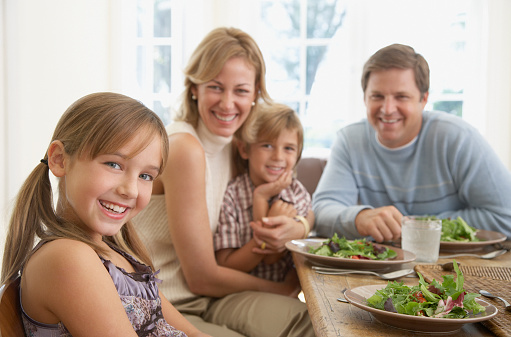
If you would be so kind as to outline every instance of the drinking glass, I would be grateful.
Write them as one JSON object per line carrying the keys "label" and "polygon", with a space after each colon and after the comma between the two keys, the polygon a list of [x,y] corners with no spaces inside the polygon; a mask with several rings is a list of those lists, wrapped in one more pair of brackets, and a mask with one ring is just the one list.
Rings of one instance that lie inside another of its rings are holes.
{"label": "drinking glass", "polygon": [[415,261],[420,262],[434,263],[438,260],[442,225],[442,219],[436,219],[433,220],[423,216],[404,216],[402,219],[402,234],[401,243],[402,249],[412,252],[417,256]]}

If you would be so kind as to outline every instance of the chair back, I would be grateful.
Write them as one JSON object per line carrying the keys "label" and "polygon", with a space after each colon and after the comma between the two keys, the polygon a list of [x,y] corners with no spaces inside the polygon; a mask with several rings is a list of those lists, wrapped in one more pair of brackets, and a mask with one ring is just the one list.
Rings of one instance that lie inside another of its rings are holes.
{"label": "chair back", "polygon": [[20,300],[19,295],[20,277],[19,277],[2,285],[0,289],[0,337],[20,337],[25,336],[21,315]]}
{"label": "chair back", "polygon": [[310,157],[304,157],[306,158],[301,158],[296,167],[297,173],[297,178],[304,186],[311,195],[315,192],[318,183],[320,179],[327,162],[327,159]]}

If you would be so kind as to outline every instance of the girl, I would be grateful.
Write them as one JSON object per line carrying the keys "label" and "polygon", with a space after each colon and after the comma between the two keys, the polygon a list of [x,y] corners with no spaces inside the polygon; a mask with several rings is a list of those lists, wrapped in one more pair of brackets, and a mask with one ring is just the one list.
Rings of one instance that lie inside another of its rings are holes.
{"label": "girl", "polygon": [[[151,247],[151,256],[156,267],[162,270],[160,277],[165,281],[162,292],[191,322],[201,330],[218,337],[263,336],[315,336],[305,304],[294,298],[300,290],[297,276],[291,273],[284,282],[273,282],[217,265],[214,252],[213,239],[223,198],[227,184],[232,177],[231,141],[233,136],[258,107],[260,100],[271,101],[265,86],[265,64],[261,53],[255,41],[243,31],[233,28],[218,28],[209,33],[195,49],[185,70],[185,90],[178,119],[167,127],[171,148],[169,152],[169,164],[154,184],[153,195],[147,208],[136,217],[136,226],[147,247]],[[261,227],[254,231],[258,237],[274,247],[285,249],[284,243],[292,239],[303,238],[304,228],[291,218],[282,216],[269,218],[269,223],[278,229]]]}
{"label": "girl", "polygon": [[260,246],[253,237],[250,222],[259,221],[268,216],[282,215],[290,217],[303,224],[306,235],[310,230],[309,224],[314,224],[314,217],[311,207],[311,197],[305,188],[299,181],[292,177],[293,171],[301,155],[303,144],[303,128],[297,115],[290,107],[280,104],[274,104],[263,107],[252,125],[245,124],[241,135],[242,139],[238,141],[238,151],[235,155],[235,162],[241,174],[228,184],[221,211],[218,228],[214,239],[217,261],[221,265],[247,272],[259,277],[275,281],[282,281],[294,264],[289,252],[280,253],[263,241],[261,249],[273,250],[275,255],[265,255],[254,253],[253,249]]}
{"label": "girl", "polygon": [[[186,336],[204,336],[185,319],[159,292],[147,253],[135,233],[130,221],[149,201],[154,180],[164,168],[168,151],[168,140],[160,119],[140,102],[119,94],[109,93],[97,93],[83,97],[69,107],[58,123],[45,157],[29,176],[19,192],[11,219],[5,246],[2,270],[2,283],[15,278],[21,273],[20,296],[25,333],[29,336]],[[58,201],[54,208],[49,171],[58,178]],[[40,241],[33,250],[36,239]],[[173,322],[174,328],[166,322]]]}

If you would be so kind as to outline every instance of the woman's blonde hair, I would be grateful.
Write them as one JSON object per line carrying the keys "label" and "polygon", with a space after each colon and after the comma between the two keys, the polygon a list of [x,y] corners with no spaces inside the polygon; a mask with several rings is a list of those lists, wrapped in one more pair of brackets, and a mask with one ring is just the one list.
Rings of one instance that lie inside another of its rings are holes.
{"label": "woman's blonde hair", "polygon": [[[303,148],[304,136],[303,127],[299,118],[295,111],[287,105],[276,103],[269,104],[262,104],[252,113],[254,117],[250,122],[246,122],[240,129],[234,140],[236,145],[242,144],[247,150],[253,143],[264,141],[272,141],[278,138],[283,130],[297,131],[297,164],[300,160]],[[233,146],[233,156],[235,176],[243,173],[248,172],[248,160],[242,158],[238,150],[238,146]]]}
{"label": "woman's blonde hair", "polygon": [[[154,137],[160,137],[162,145],[162,158],[160,173],[163,171],[168,154],[168,138],[163,124],[156,114],[138,101],[120,94],[104,92],[91,94],[81,98],[72,104],[61,117],[56,127],[50,143],[57,140],[63,143],[66,154],[73,158],[93,159],[102,154],[114,152],[132,140],[135,135],[144,135],[143,140],[131,155],[135,155],[144,149]],[[87,243],[99,254],[105,250],[91,240],[89,235],[80,227],[59,216],[54,206],[48,166],[41,161],[34,169],[24,183],[18,194],[10,221],[4,252],[1,278],[3,282],[16,276],[30,256],[37,239],[49,241],[61,238],[69,238]],[[148,253],[138,237],[131,222],[127,222],[116,235],[104,239],[143,262],[152,266]],[[63,180],[59,180],[59,193],[63,188]],[[45,154],[44,161],[49,158]]]}
{"label": "woman's blonde hair", "polygon": [[[183,93],[181,107],[177,114],[175,119],[181,121],[186,121],[196,128],[200,117],[196,100],[192,100],[192,88],[200,84],[213,80],[221,71],[227,61],[234,57],[240,57],[246,60],[247,64],[254,68],[256,75],[256,81],[255,85],[257,90],[255,102],[256,107],[260,98],[266,102],[272,101],[266,89],[265,76],[266,69],[262,54],[257,44],[251,36],[239,29],[222,27],[212,30],[200,43],[191,56],[185,71],[185,89]],[[250,114],[247,120],[250,119]]]}

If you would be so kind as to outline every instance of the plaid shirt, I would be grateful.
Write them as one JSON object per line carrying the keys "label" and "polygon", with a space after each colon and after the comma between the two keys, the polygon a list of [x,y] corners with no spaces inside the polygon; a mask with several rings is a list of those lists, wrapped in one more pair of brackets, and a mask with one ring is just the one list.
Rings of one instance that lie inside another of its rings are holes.
{"label": "plaid shirt", "polygon": [[[250,223],[253,219],[253,214],[252,210],[253,202],[253,192],[255,188],[250,179],[247,172],[235,178],[228,184],[221,209],[217,231],[214,237],[214,242],[215,250],[230,248],[240,248],[251,240],[253,235]],[[311,197],[305,187],[294,177],[289,187],[283,190],[277,195],[270,200],[270,205],[275,201],[279,199],[294,205],[297,211],[297,215],[306,216],[311,209]],[[293,265],[291,254],[288,251],[277,263],[269,265],[262,262],[251,272],[252,275],[270,280],[279,282],[284,280],[286,274]]]}

